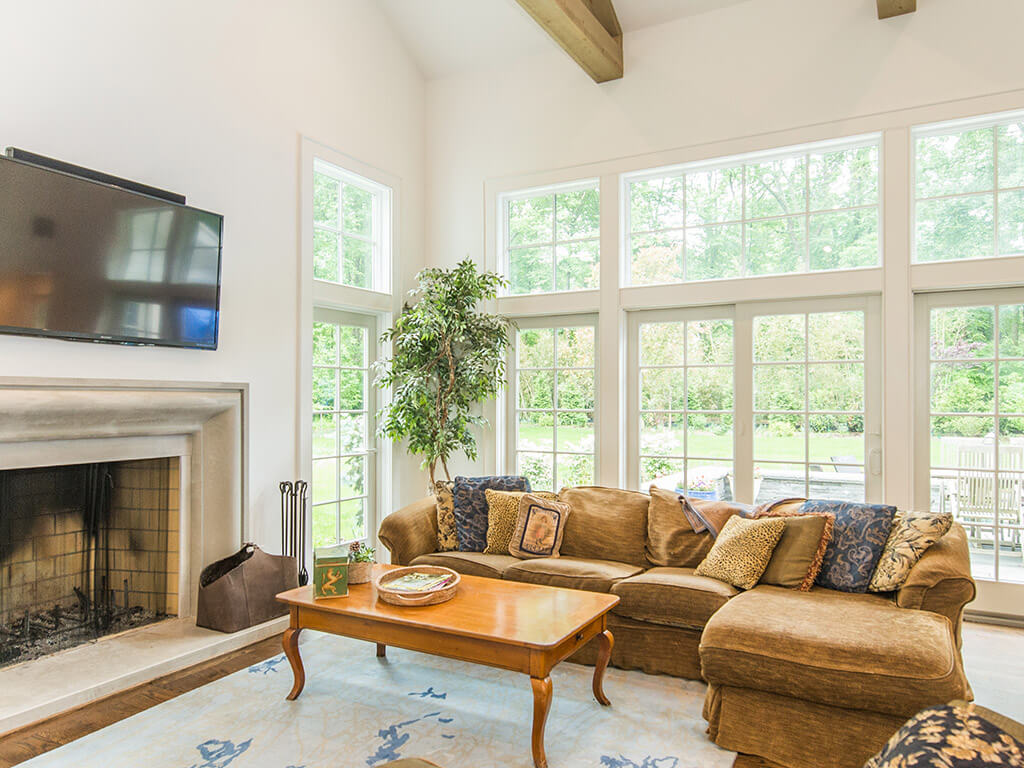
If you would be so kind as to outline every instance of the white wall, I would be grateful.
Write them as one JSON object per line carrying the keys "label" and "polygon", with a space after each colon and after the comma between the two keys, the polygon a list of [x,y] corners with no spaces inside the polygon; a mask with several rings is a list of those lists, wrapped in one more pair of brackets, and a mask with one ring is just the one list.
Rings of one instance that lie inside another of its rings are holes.
{"label": "white wall", "polygon": [[[902,109],[1024,88],[1024,69],[1019,62],[1019,31],[1024,23],[1024,4],[1017,0],[922,0],[916,13],[885,21],[878,21],[873,0],[752,0],[625,35],[625,79],[597,86],[557,47],[498,70],[473,71],[427,82],[427,262],[446,266],[469,254],[483,263],[485,250],[485,181],[570,167],[874,115]],[[475,472],[492,469],[485,460],[455,467],[460,471]],[[898,221],[886,226],[900,232]]]}
{"label": "white wall", "polygon": [[[424,85],[419,72],[371,0],[307,0],[285,3],[268,0],[105,0],[101,2],[0,0],[0,69],[5,75],[0,111],[0,146],[13,145],[185,194],[191,204],[225,214],[221,338],[217,352],[122,347],[0,336],[0,375],[249,382],[251,388],[250,497],[254,540],[275,549],[279,537],[277,481],[296,476],[298,205],[300,135],[305,135],[401,178],[400,250],[409,280],[422,263],[424,155]],[[396,502],[419,494],[397,486]],[[398,459],[395,476],[401,477],[405,461]]]}

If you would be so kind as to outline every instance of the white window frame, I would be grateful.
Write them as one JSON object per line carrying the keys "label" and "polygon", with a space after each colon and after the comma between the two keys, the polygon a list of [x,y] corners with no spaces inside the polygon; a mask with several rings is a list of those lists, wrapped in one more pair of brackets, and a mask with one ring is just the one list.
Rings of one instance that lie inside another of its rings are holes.
{"label": "white window frame", "polygon": [[[932,309],[943,308],[1014,304],[1024,303],[1024,287],[926,293],[917,296],[914,305],[915,321],[914,358],[915,415],[914,446],[914,509],[929,510],[931,503],[931,455],[930,446],[931,424],[931,388],[930,313]],[[978,595],[971,609],[982,614],[1007,615],[1019,612],[1019,606],[1024,605],[1024,584],[998,580],[998,564],[995,579],[976,576]],[[999,475],[997,439],[994,449],[996,458],[992,476],[997,480]],[[993,417],[1000,415],[997,377]],[[994,556],[997,563],[1000,557],[997,546]],[[1013,556],[1020,559],[1021,553]]]}
{"label": "white window frame", "polygon": [[[514,319],[519,330],[534,329],[554,329],[576,327],[592,327],[594,331],[594,380],[595,392],[594,425],[594,483],[597,484],[600,473],[600,425],[601,419],[600,396],[601,377],[600,372],[600,344],[597,317],[591,314],[581,315],[554,315]],[[513,329],[512,342],[509,346],[506,365],[508,383],[503,399],[503,432],[505,440],[503,463],[506,473],[515,474],[517,470],[518,436],[517,402],[518,398],[518,333]],[[557,461],[559,455],[577,455],[572,452],[559,452],[557,440],[557,415],[559,411],[557,401],[557,384],[556,380],[552,411],[556,422],[554,444],[551,452],[555,485],[559,485],[557,478]],[[557,356],[554,369],[557,378]],[[557,355],[557,335],[555,341]],[[560,489],[554,488],[555,493]]]}
{"label": "white window frame", "polygon": [[[303,137],[300,150],[299,251],[298,267],[299,307],[297,371],[296,450],[295,476],[304,479],[312,477],[312,339],[315,307],[372,317],[378,329],[389,327],[395,315],[401,311],[402,297],[392,289],[401,283],[398,229],[401,211],[402,181],[396,176],[331,148],[308,137]],[[390,292],[366,289],[313,279],[313,181],[318,162],[327,164],[369,185],[378,185],[387,191],[388,205],[381,208],[381,259],[382,279]],[[381,518],[392,510],[392,499],[398,496],[392,469],[392,443],[376,435],[373,443],[367,446],[375,451],[376,466],[367,472],[375,477],[372,507],[366,511],[367,542],[381,551],[377,533]],[[390,353],[390,346],[381,344],[379,337],[372,340],[369,350],[371,360],[381,359]],[[390,390],[379,390],[375,393],[378,408],[390,401]],[[311,515],[303,539],[311,562]]]}
{"label": "white window frame", "polygon": [[344,238],[353,238],[371,245],[371,263],[370,267],[371,287],[365,288],[342,282],[329,281],[313,277],[316,282],[331,286],[340,286],[356,290],[387,295],[391,295],[392,252],[391,227],[385,225],[392,217],[392,188],[317,156],[314,160],[314,173],[330,177],[340,183],[339,210],[344,211],[343,195],[345,186],[355,187],[369,193],[372,199],[371,234],[367,236],[345,230],[342,213],[338,228],[314,222],[314,229],[326,229],[337,236],[342,249],[339,253],[339,270],[343,270]]}
{"label": "white window frame", "polygon": [[[628,413],[627,451],[627,487],[640,488],[640,438],[639,329],[641,324],[653,322],[676,322],[684,320],[732,319],[734,336],[734,449],[733,460],[734,498],[743,503],[754,503],[754,430],[755,420],[753,374],[753,327],[755,318],[766,315],[800,314],[852,310],[865,312],[865,409],[864,424],[865,446],[865,497],[868,502],[884,501],[882,449],[882,337],[881,300],[877,295],[828,299],[808,299],[779,302],[754,302],[722,306],[630,312],[629,319],[627,378]],[[810,461],[806,451],[809,433],[805,434],[805,460],[780,461],[791,464],[820,463]],[[808,415],[806,410],[793,412]]]}
{"label": "white window frame", "polygon": [[[758,280],[786,275],[813,275],[875,269],[884,267],[884,250],[883,246],[884,216],[883,174],[884,162],[881,132],[829,140],[655,168],[621,174],[621,191],[623,227],[622,270],[621,278],[623,286],[642,287],[650,285],[678,285],[696,282]],[[748,227],[752,223],[798,218],[803,218],[804,251],[801,257],[801,269],[792,272],[762,275],[741,275],[732,277],[689,280],[686,274],[687,252],[685,233],[702,227],[687,225],[685,207],[685,175],[692,173],[742,167],[744,180],[741,219],[710,223],[706,226],[739,225],[741,236],[741,263],[744,271],[748,262]],[[818,210],[810,208],[810,190],[809,157],[814,154],[858,149],[875,146],[878,151],[878,201],[874,204]],[[815,271],[810,268],[810,218],[814,215],[873,209],[878,210],[878,264]],[[805,208],[802,212],[786,215],[752,218],[747,216],[746,165],[800,157],[805,158]],[[682,228],[665,228],[632,233],[630,188],[633,183],[677,175],[684,176],[684,206]],[[632,256],[631,241],[634,236],[677,231],[684,233],[682,257],[682,280],[657,283],[632,284],[631,280]]]}
{"label": "white window frame", "polygon": [[[1000,188],[999,183],[999,160],[997,127],[1024,121],[1024,111],[1013,111],[917,126],[911,130],[911,174],[910,185],[911,203],[910,208],[911,260],[913,264],[939,264],[1020,257],[1024,252],[1001,254],[999,246],[999,196],[1001,192],[1024,191],[1024,186]],[[992,188],[963,193],[957,193],[921,198],[917,197],[918,169],[916,148],[918,139],[971,131],[986,128],[993,129],[993,155],[994,171]],[[919,203],[936,200],[958,199],[987,194],[993,195],[993,252],[991,256],[980,256],[942,260],[918,259],[917,246],[917,211]]]}
{"label": "white window frame", "polygon": [[[560,241],[557,236],[557,195],[571,192],[594,189],[601,198],[600,179],[592,178],[507,192],[500,195],[497,200],[496,219],[499,223],[499,252],[498,272],[507,279],[511,280],[511,249],[509,241],[510,233],[508,210],[510,202],[552,195],[556,196],[556,202],[552,214],[553,220],[552,241],[548,243],[532,243],[528,246],[544,247],[551,246],[553,255],[552,272],[554,290],[520,294],[511,293],[510,286],[501,288],[500,296],[548,296],[561,293],[576,293],[598,290],[600,284],[593,288],[557,289],[558,259],[557,253],[559,245],[591,240],[595,238],[580,238]],[[600,230],[597,237],[598,247],[598,262],[600,265],[602,255]]]}

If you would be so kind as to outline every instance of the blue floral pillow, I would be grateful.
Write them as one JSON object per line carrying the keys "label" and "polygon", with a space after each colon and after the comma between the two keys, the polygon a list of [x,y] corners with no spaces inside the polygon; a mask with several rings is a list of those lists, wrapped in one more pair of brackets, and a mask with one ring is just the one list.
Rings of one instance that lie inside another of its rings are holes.
{"label": "blue floral pillow", "polygon": [[824,556],[822,568],[816,580],[817,585],[839,591],[860,593],[867,592],[874,571],[882,555],[891,530],[896,510],[893,506],[838,501],[808,500],[801,506],[801,513],[830,513],[835,515],[833,534]]}
{"label": "blue floral pillow", "polygon": [[459,476],[455,478],[453,489],[455,525],[459,551],[476,552],[483,552],[486,547],[486,538],[488,523],[488,507],[485,491],[489,490],[530,492],[531,488],[527,478],[520,476],[490,476],[471,478]]}

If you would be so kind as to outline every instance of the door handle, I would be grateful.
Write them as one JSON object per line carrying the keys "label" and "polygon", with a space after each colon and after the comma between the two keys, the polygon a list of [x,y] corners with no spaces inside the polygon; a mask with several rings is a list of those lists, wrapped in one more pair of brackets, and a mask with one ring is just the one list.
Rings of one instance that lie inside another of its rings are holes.
{"label": "door handle", "polygon": [[869,453],[869,470],[871,474],[876,476],[881,474],[882,460],[881,449],[872,449]]}

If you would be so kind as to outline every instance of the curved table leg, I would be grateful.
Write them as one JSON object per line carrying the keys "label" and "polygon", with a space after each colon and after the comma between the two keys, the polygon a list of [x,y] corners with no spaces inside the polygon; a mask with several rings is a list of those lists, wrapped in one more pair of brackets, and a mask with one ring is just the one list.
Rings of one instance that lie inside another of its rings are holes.
{"label": "curved table leg", "polygon": [[610,659],[611,654],[614,644],[614,637],[610,631],[606,630],[596,636],[600,646],[598,658],[595,667],[593,679],[593,693],[598,702],[602,705],[606,706],[610,705],[610,701],[606,696],[603,690],[603,681],[605,672]]}
{"label": "curved table leg", "polygon": [[552,699],[552,683],[549,676],[542,678],[530,677],[534,696],[534,708],[532,732],[532,752],[535,768],[547,768],[547,763],[544,745],[544,735],[546,722]]}
{"label": "curved table leg", "polygon": [[290,628],[285,630],[282,641],[283,649],[293,671],[294,681],[292,689],[286,698],[290,701],[296,699],[302,691],[305,683],[305,673],[300,655],[298,642],[301,628]]}

